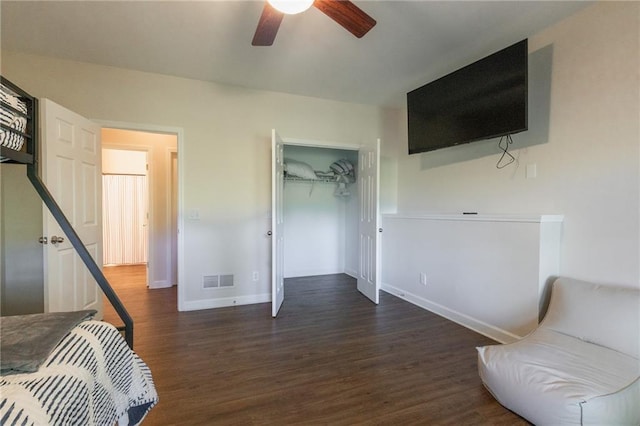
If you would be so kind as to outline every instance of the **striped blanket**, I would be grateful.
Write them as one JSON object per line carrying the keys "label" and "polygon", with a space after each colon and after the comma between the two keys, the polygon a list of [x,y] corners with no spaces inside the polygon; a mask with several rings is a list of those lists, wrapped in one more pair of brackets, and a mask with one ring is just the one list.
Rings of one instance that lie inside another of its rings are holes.
{"label": "striped blanket", "polygon": [[[2,106],[0,109],[0,123],[20,132],[25,132],[27,123],[27,117],[26,119],[27,109],[26,104],[18,97],[10,93],[4,86],[0,86],[0,103]],[[24,142],[24,137],[16,133],[11,132],[4,129],[0,129],[0,145],[4,146],[17,151],[21,150]],[[15,109],[18,113],[4,107],[4,105],[8,105]],[[26,114],[22,117],[19,113]]]}
{"label": "striped blanket", "polygon": [[149,368],[128,346],[116,328],[107,323],[99,321],[86,321],[79,324],[62,340],[36,372],[10,375],[0,377],[0,425],[110,425],[119,424],[138,425],[158,400]]}

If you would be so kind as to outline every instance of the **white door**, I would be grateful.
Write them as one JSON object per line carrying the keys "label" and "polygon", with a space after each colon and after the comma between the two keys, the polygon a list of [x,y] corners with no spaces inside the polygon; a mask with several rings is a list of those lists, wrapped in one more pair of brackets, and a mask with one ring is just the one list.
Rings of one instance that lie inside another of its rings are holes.
{"label": "white door", "polygon": [[271,229],[272,235],[272,314],[275,318],[284,300],[284,243],[283,220],[283,197],[284,175],[283,153],[284,145],[282,140],[275,130],[272,130],[272,225]]}
{"label": "white door", "polygon": [[359,272],[357,282],[357,289],[373,302],[379,304],[380,256],[380,246],[379,237],[381,231],[379,221],[379,153],[380,139],[374,147],[361,148],[359,152],[359,173],[358,177],[359,185],[359,208],[360,212],[359,223]]}
{"label": "white door", "polygon": [[[98,266],[102,267],[101,166],[100,126],[46,99],[40,101],[40,112],[42,139],[41,153],[42,179]],[[48,237],[49,244],[45,246],[45,276],[44,291],[46,312],[53,312],[92,309],[98,310],[98,318],[102,318],[102,292],[49,211],[45,208],[43,220],[44,235]],[[60,237],[64,238],[62,242],[54,243]]]}

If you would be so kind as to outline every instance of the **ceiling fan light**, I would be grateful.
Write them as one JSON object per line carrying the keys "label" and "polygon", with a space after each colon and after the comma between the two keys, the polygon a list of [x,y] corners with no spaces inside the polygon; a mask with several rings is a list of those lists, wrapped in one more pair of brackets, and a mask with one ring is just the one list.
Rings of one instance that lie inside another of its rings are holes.
{"label": "ceiling fan light", "polygon": [[315,0],[267,0],[270,5],[279,11],[286,14],[296,14],[305,11],[311,7],[314,1]]}

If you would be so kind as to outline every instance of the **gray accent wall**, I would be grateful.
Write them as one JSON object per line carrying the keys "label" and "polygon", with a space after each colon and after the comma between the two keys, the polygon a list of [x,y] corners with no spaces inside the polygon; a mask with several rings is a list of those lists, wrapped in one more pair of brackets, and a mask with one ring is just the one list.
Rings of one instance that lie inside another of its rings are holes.
{"label": "gray accent wall", "polygon": [[0,314],[4,316],[44,312],[43,247],[38,240],[43,233],[42,214],[42,204],[26,175],[26,165],[2,164],[0,168],[0,248],[0,261],[1,265],[0,276]]}

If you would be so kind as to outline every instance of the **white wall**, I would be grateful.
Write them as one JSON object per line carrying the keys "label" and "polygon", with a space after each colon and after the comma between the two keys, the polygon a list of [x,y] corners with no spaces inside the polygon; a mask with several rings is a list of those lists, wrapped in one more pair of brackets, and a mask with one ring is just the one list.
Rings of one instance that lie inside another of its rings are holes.
{"label": "white wall", "polygon": [[[348,197],[337,197],[333,194],[336,188],[336,183],[305,182],[285,181],[284,190],[284,277],[292,277],[331,274],[347,272],[353,275],[357,264],[353,264],[357,254],[347,252],[348,247],[352,252],[357,245],[357,211],[350,207],[358,200],[357,185],[353,184],[349,186],[352,195]],[[348,151],[325,148],[285,145],[284,150],[284,158],[305,162],[318,171],[328,171],[330,166],[334,161],[345,158],[357,165],[357,151]]]}
{"label": "white wall", "polygon": [[398,215],[385,215],[382,222],[385,232],[383,254],[386,264],[394,266],[385,270],[385,281],[400,285],[383,284],[383,289],[415,304],[466,326],[501,342],[512,342],[532,331],[537,326],[539,317],[546,310],[547,292],[550,277],[558,275],[559,244],[563,218],[555,216],[498,216],[451,214],[410,217]]}
{"label": "white wall", "polygon": [[39,238],[43,236],[43,213],[41,199],[27,178],[26,166],[22,165],[2,163],[0,167],[0,266],[0,315],[11,315],[39,313],[44,312],[43,246],[39,242]]}
{"label": "white wall", "polygon": [[[396,147],[398,162],[398,212],[404,214],[474,211],[489,214],[561,214],[565,216],[562,240],[560,274],[576,278],[635,287],[640,286],[639,254],[639,115],[639,2],[600,2],[529,38],[530,58],[543,48],[551,53],[550,106],[535,106],[548,111],[548,137],[532,141],[527,134],[515,134],[513,149],[520,163],[498,171],[495,166],[500,154],[495,147],[491,156],[477,156],[487,145],[478,143],[412,156],[406,155],[406,128],[401,126],[403,133]],[[537,165],[537,178],[526,179],[526,165]],[[536,109],[537,121],[530,122],[531,134],[545,120]],[[525,140],[529,147],[518,149]],[[399,119],[406,120],[406,110]],[[385,268],[394,268],[385,262]]]}
{"label": "white wall", "polygon": [[[277,93],[258,91],[198,81],[3,51],[2,56],[2,74],[36,97],[46,97],[89,118],[107,121],[130,122],[182,128],[184,136],[184,146],[179,148],[180,184],[183,213],[197,212],[199,218],[191,220],[186,213],[180,235],[185,248],[180,269],[183,279],[184,308],[193,309],[270,300],[270,241],[266,235],[270,227],[270,132],[275,127],[284,138],[317,140],[351,144],[372,143],[382,134],[378,108]],[[234,273],[236,287],[229,289],[204,290],[201,277],[219,273]],[[252,282],[252,271],[259,271],[260,281]]]}
{"label": "white wall", "polygon": [[[601,2],[529,38],[530,82],[530,131],[514,136],[513,152],[519,163],[498,171],[495,166],[500,156],[494,141],[480,142],[412,156],[407,155],[406,126],[398,125],[401,130],[396,145],[398,180],[398,213],[404,216],[471,211],[492,215],[564,214],[560,247],[559,275],[609,284],[640,287],[640,239],[640,128],[639,34],[640,2]],[[488,262],[470,277],[463,278],[454,268],[465,268],[465,264],[450,264],[439,257],[444,249],[451,256],[463,256],[470,251],[483,255],[500,254],[494,243],[505,239],[499,232],[493,239],[460,239],[459,235],[419,225],[410,238],[389,226],[383,235],[383,281],[394,293],[403,293],[415,303],[471,326],[480,325],[487,334],[506,341],[509,336],[503,330],[519,336],[528,328],[509,316],[495,317],[497,300],[494,281],[483,292],[478,285],[500,272],[495,262]],[[419,284],[419,270],[437,275],[425,288]],[[412,255],[400,262],[388,250],[402,250]],[[526,177],[526,165],[536,165],[537,177]],[[447,267],[454,276],[451,280],[437,280]],[[522,280],[514,280],[513,285],[525,291]],[[395,118],[406,123],[406,110]],[[503,303],[517,303],[521,299],[514,296]],[[441,259],[440,264],[433,265],[432,259]]]}
{"label": "white wall", "polygon": [[[112,149],[104,148],[102,151],[102,174],[114,174],[147,175],[146,165],[147,163],[147,156],[145,151],[137,151],[118,149]],[[105,138],[103,135],[102,141],[103,147],[105,144]],[[107,132],[111,129],[104,129]]]}

